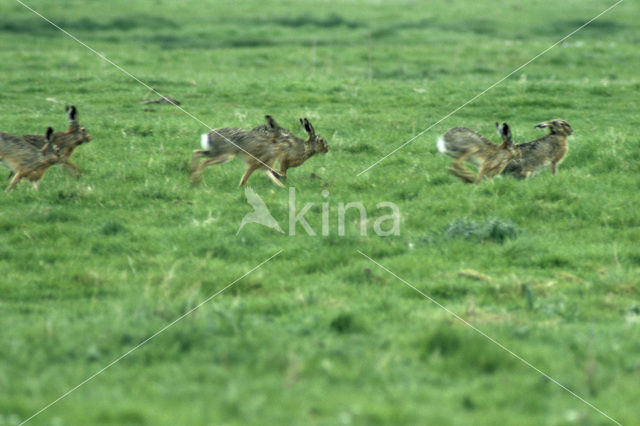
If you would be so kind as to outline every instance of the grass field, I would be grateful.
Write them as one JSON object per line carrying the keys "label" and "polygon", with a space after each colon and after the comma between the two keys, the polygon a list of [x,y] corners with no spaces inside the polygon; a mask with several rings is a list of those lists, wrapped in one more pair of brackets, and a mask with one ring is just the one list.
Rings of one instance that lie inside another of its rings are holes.
{"label": "grass field", "polygon": [[[305,217],[318,235],[281,233],[250,223],[236,236],[241,219],[251,209],[237,184],[245,168],[239,160],[206,169],[200,186],[190,186],[188,161],[206,127],[169,104],[140,105],[156,95],[16,2],[6,0],[0,8],[0,131],[43,134],[47,126],[66,128],[65,105],[77,105],[80,121],[93,134],[93,142],[78,148],[72,160],[86,172],[77,180],[59,166],[50,168],[36,192],[26,182],[0,197],[0,425],[19,423],[276,253],[274,258],[30,421],[33,425],[118,424],[437,424],[600,425],[614,422],[517,359],[359,253],[367,255],[622,424],[640,424],[640,223],[639,60],[638,3],[624,2],[365,173],[357,174],[614,3],[610,1],[307,1],[225,1],[111,0],[108,10],[101,1],[38,1],[26,3],[155,89],[182,102],[182,107],[211,127],[254,127],[267,113],[302,137],[297,118],[307,116],[331,148],[289,173],[287,185],[296,188],[297,209],[315,202]],[[529,180],[495,179],[495,184],[465,185],[445,170],[451,160],[437,153],[434,140],[452,126],[468,126],[496,140],[495,121],[508,121],[518,143],[544,135],[534,124],[558,117],[567,120],[575,131],[566,160],[555,177],[547,170]],[[277,188],[260,172],[248,181],[287,231],[289,190]],[[401,213],[400,236],[378,237],[372,223],[389,211],[375,207],[379,202],[395,202]],[[367,235],[361,235],[357,212],[349,210],[345,236],[337,232],[338,205],[358,201],[368,209]],[[329,235],[321,236],[322,202],[329,204]]]}

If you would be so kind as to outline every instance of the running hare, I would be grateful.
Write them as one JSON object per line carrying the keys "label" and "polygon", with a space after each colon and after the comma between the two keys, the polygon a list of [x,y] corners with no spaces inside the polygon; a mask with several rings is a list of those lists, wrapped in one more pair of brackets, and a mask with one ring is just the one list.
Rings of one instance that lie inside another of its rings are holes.
{"label": "running hare", "polygon": [[541,123],[535,126],[537,128],[550,128],[550,134],[536,140],[516,145],[516,149],[520,152],[521,157],[512,159],[504,169],[503,174],[507,174],[519,178],[527,178],[536,172],[550,165],[553,175],[557,172],[558,165],[564,158],[568,150],[567,139],[573,132],[572,128],[565,120],[557,119]]}
{"label": "running hare", "polygon": [[[201,145],[203,149],[194,151],[191,158],[192,183],[198,183],[204,170],[207,166],[224,163],[239,154],[248,163],[248,167],[241,179],[240,186],[245,185],[249,177],[255,170],[262,169],[272,182],[279,186],[284,186],[273,173],[278,173],[272,168],[281,153],[279,145],[276,141],[280,128],[270,115],[266,115],[266,125],[259,126],[251,130],[247,130],[229,127],[216,129],[201,135]],[[209,158],[200,163],[200,158]]]}
{"label": "running hare", "polygon": [[45,145],[40,149],[38,149],[26,141],[23,136],[16,136],[0,132],[0,159],[4,163],[15,173],[6,191],[12,190],[21,179],[26,178],[31,181],[34,188],[38,188],[38,181],[50,166],[60,161],[61,155],[59,148],[53,141],[53,129],[48,127],[45,137]]}
{"label": "running hare", "polygon": [[[82,174],[80,168],[69,160],[77,146],[92,140],[92,137],[85,127],[79,125],[77,119],[77,110],[75,106],[66,107],[70,124],[69,129],[65,132],[55,132],[52,136],[52,142],[57,145],[60,151],[60,158],[58,162],[62,163],[78,177]],[[21,135],[20,137],[26,142],[41,150],[48,142],[43,135]],[[13,175],[13,171],[9,177],[10,179]]]}
{"label": "running hare", "polygon": [[479,184],[485,175],[491,178],[502,171],[511,159],[518,156],[518,152],[514,147],[509,126],[504,122],[502,127],[496,122],[496,128],[502,139],[502,144],[497,145],[471,129],[460,127],[456,127],[451,129],[437,141],[438,150],[442,153],[452,157],[456,160],[451,164],[449,171],[456,176],[469,183],[474,182],[473,173],[463,165],[463,161],[468,161],[480,168],[475,184]]}

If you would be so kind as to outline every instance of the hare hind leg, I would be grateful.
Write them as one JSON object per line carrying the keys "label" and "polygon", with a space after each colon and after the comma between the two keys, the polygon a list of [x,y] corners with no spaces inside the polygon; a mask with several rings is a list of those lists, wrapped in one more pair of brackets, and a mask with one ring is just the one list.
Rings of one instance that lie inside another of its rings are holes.
{"label": "hare hind leg", "polygon": [[242,177],[240,181],[239,186],[244,186],[246,183],[251,174],[256,170],[260,168],[260,163],[250,163],[247,168],[247,169]]}
{"label": "hare hind leg", "polygon": [[198,161],[203,157],[207,157],[210,153],[210,151],[204,150],[194,150],[189,165],[191,171],[195,171],[197,169],[198,165]]}
{"label": "hare hind leg", "polygon": [[[218,157],[212,158],[201,163],[193,172],[191,176],[192,183],[195,184],[199,182],[202,174],[205,168],[211,165],[220,164],[226,162],[230,157]],[[200,156],[204,156],[201,153]],[[194,156],[196,155],[194,152]]]}
{"label": "hare hind leg", "polygon": [[467,183],[474,183],[473,173],[468,169],[454,162],[448,169],[450,173],[451,173],[462,180]]}
{"label": "hare hind leg", "polygon": [[19,172],[17,172],[14,176],[6,190],[7,191],[9,191],[13,189],[16,185],[23,177],[21,173]]}
{"label": "hare hind leg", "polygon": [[478,149],[470,149],[454,161],[449,168],[450,172],[464,181],[468,183],[474,183],[473,173],[467,168],[462,163],[472,156],[477,153]]}
{"label": "hare hind leg", "polygon": [[486,174],[487,172],[485,168],[486,167],[482,167],[478,174],[477,178],[475,182],[475,185],[479,185],[483,178]]}

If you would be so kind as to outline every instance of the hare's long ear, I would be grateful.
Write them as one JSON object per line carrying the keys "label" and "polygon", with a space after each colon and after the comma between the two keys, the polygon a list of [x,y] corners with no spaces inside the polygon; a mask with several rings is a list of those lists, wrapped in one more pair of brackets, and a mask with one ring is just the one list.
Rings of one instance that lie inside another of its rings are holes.
{"label": "hare's long ear", "polygon": [[48,127],[45,134],[45,138],[46,142],[44,146],[40,149],[41,154],[42,153],[46,152],[49,148],[51,144],[51,140],[53,132],[53,128],[52,127]]}
{"label": "hare's long ear", "polygon": [[67,106],[65,109],[68,114],[69,121],[73,123],[77,121],[77,111],[76,107],[72,105],[73,106]]}
{"label": "hare's long ear", "polygon": [[305,119],[304,117],[303,125],[305,129],[306,132],[308,133],[309,137],[313,137],[315,136],[315,132],[313,127],[306,117]]}
{"label": "hare's long ear", "polygon": [[496,129],[500,136],[504,144],[512,144],[512,137],[510,129],[507,123],[503,123],[501,127],[497,121],[496,124]]}
{"label": "hare's long ear", "polygon": [[265,115],[265,119],[267,124],[267,128],[271,130],[275,130],[279,127],[271,115]]}
{"label": "hare's long ear", "polygon": [[513,143],[511,130],[507,123],[503,123],[502,130],[502,134],[505,142],[509,145]]}
{"label": "hare's long ear", "polygon": [[544,122],[543,122],[535,126],[535,128],[547,128],[552,126],[552,122],[548,121]]}

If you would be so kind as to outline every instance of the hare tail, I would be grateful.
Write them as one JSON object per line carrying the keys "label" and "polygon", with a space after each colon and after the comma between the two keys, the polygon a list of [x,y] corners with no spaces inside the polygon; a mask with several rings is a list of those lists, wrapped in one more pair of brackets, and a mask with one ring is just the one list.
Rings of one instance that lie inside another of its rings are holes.
{"label": "hare tail", "polygon": [[437,147],[440,153],[446,154],[448,152],[444,138],[444,136],[441,136],[437,141]]}
{"label": "hare tail", "polygon": [[204,150],[209,150],[210,148],[209,135],[205,133],[201,135],[201,145]]}

